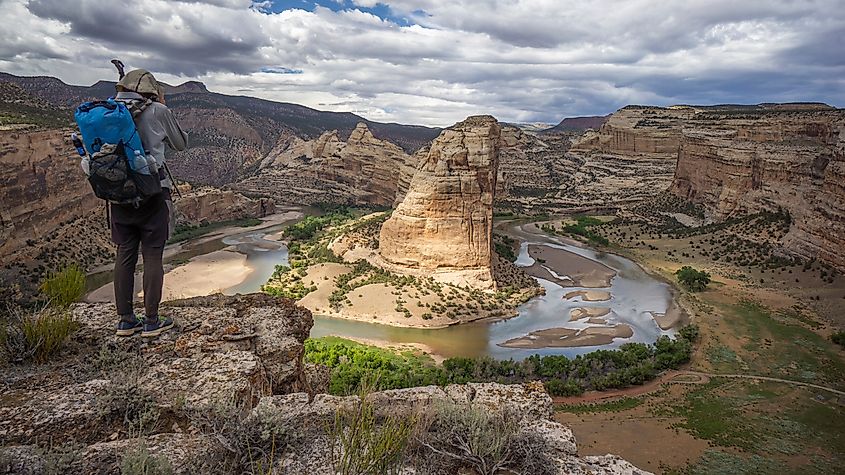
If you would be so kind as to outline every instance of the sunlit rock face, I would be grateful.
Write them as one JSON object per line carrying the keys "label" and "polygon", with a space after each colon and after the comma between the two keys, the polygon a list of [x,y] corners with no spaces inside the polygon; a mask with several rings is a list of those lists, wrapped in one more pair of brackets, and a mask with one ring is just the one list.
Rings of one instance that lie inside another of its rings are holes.
{"label": "sunlit rock face", "polygon": [[364,123],[359,123],[346,140],[342,140],[337,130],[325,132],[315,140],[305,140],[297,137],[283,139],[277,146],[261,163],[259,171],[236,185],[235,189],[270,196],[280,202],[295,204],[331,203],[365,205],[392,206],[400,191],[401,175],[411,175],[413,168],[413,160],[402,148],[390,142],[376,138]]}
{"label": "sunlit rock face", "polygon": [[501,139],[501,127],[494,117],[486,116],[473,116],[443,131],[424,155],[419,156],[416,172],[411,180],[407,194],[381,229],[379,244],[381,257],[388,263],[406,268],[435,271],[442,280],[465,284],[479,288],[493,288],[492,267],[492,221],[494,197],[497,184],[498,156]]}
{"label": "sunlit rock face", "polygon": [[677,167],[671,190],[679,196],[704,205],[713,219],[717,221],[741,214],[783,209],[789,212],[792,222],[789,233],[784,237],[783,246],[787,252],[809,258],[817,258],[845,269],[845,112],[821,105],[773,105],[742,114],[718,110],[698,114],[685,124],[679,150]]}

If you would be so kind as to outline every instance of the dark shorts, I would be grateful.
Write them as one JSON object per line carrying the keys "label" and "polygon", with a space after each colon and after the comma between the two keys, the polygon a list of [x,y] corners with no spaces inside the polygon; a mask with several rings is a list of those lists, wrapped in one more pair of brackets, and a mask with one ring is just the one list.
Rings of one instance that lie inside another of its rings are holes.
{"label": "dark shorts", "polygon": [[151,247],[163,247],[169,236],[169,224],[170,214],[167,202],[171,199],[169,190],[165,188],[163,192],[150,198],[138,208],[130,205],[110,204],[111,216],[111,227],[112,241],[117,245],[125,244],[135,239],[139,239],[144,245]]}

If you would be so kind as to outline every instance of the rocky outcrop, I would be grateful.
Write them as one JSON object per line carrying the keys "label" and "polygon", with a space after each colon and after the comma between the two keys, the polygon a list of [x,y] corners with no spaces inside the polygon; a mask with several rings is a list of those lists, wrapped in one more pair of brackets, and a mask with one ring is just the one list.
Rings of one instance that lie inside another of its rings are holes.
{"label": "rocky outcrop", "polygon": [[[533,440],[545,452],[529,454],[535,457],[544,457],[549,464],[543,472],[564,475],[649,475],[623,459],[613,455],[578,457],[575,437],[570,429],[552,420],[552,402],[541,386],[488,383],[451,385],[442,388],[431,386],[371,393],[366,398],[379,417],[413,417],[446,405],[482,409],[489,414],[517,414],[519,436]],[[325,429],[333,424],[336,413],[354,410],[362,403],[358,396],[342,397],[319,394],[312,398],[306,392],[263,397],[247,416],[244,422],[269,429],[285,428],[284,436],[296,444],[295,450],[278,457],[273,468],[281,473],[307,473],[317,475],[331,475],[336,473],[332,463],[332,442]],[[94,443],[83,448],[69,465],[69,473],[110,473],[133,447],[145,446],[150,454],[167,460],[176,473],[204,473],[220,456],[216,440],[207,434],[164,433],[138,439],[125,439]],[[0,454],[13,473],[42,473],[37,469],[45,464],[44,454],[32,445],[0,446]],[[406,461],[398,473],[407,474],[452,474],[434,469],[418,456]],[[294,447],[278,447],[279,454]],[[219,465],[213,468],[218,474]]]}
{"label": "rocky outcrop", "polygon": [[773,105],[749,110],[710,109],[700,112],[685,122],[676,171],[670,191],[677,195],[705,206],[710,219],[717,221],[742,214],[783,209],[789,212],[792,219],[791,227],[782,244],[786,252],[808,258],[818,258],[845,270],[845,111],[818,105],[795,106],[788,108]]}
{"label": "rocky outcrop", "polygon": [[491,116],[475,116],[446,129],[433,143],[418,165],[406,196],[382,227],[379,240],[379,253],[387,263],[403,268],[435,273],[440,279],[468,284],[474,287],[491,288],[495,286],[492,275],[492,210],[497,181],[501,129],[497,121]]}
{"label": "rocky outcrop", "polygon": [[359,123],[344,142],[337,131],[324,132],[319,138],[312,140],[293,138],[281,142],[262,162],[258,173],[238,184],[237,189],[271,196],[281,202],[296,204],[307,204],[324,202],[348,204],[364,204],[384,206],[392,206],[399,191],[400,174],[409,174],[414,162],[400,147],[389,142],[376,138],[364,123]]}
{"label": "rocky outcrop", "polygon": [[590,129],[597,130],[608,121],[611,115],[609,114],[604,116],[595,116],[569,117],[565,118],[559,123],[553,127],[545,129],[540,132],[541,135],[568,133],[580,133]]}
{"label": "rocky outcrop", "polygon": [[679,147],[682,127],[685,120],[693,116],[695,112],[693,108],[682,106],[667,108],[643,106],[626,106],[610,116],[597,132],[588,133],[574,143],[571,150],[583,152],[596,152],[605,154],[675,159]]}
{"label": "rocky outcrop", "polygon": [[[37,474],[43,473],[118,474],[129,456],[169,466],[177,474],[214,473],[242,473],[260,459],[264,472],[334,474],[332,429],[339,415],[362,407],[360,396],[341,397],[317,393],[308,385],[303,364],[304,342],[313,323],[311,313],[288,300],[260,294],[225,296],[215,295],[165,303],[162,311],[176,320],[177,329],[152,340],[114,337],[114,314],[111,305],[77,305],[71,310],[81,327],[59,358],[49,364],[5,367],[0,380],[0,470],[4,473]],[[401,473],[451,474],[455,472],[432,470],[418,437],[425,437],[425,423],[446,405],[502,416],[516,424],[517,436],[530,441],[540,453],[523,454],[549,462],[549,474],[646,474],[616,456],[578,458],[575,437],[570,429],[552,420],[553,405],[541,382],[514,385],[491,383],[423,387],[375,392],[364,397],[379,421],[389,417],[416,421],[418,429],[409,444],[417,444],[403,455]]]}
{"label": "rocky outcrop", "polygon": [[[305,389],[302,364],[303,346],[313,322],[309,311],[286,300],[260,294],[226,296],[218,295],[172,302],[163,306],[162,311],[176,321],[177,329],[151,341],[114,337],[115,308],[110,304],[80,304],[74,307],[73,314],[81,326],[76,335],[74,346],[77,354],[66,356],[65,367],[53,368],[47,383],[37,383],[37,377],[16,378],[14,373],[8,374],[0,404],[0,441],[3,445],[31,443],[56,438],[95,442],[112,433],[115,428],[104,417],[104,406],[126,387],[139,399],[128,399],[126,403],[143,401],[142,396],[149,398],[152,409],[162,414],[172,413],[178,406],[180,411],[206,411],[227,403],[251,408],[264,396]],[[104,369],[103,351],[121,363]],[[133,369],[137,370],[134,381],[125,379]]]}
{"label": "rocky outcrop", "polygon": [[174,197],[178,224],[195,225],[209,222],[234,220],[252,217],[261,217],[275,213],[275,204],[272,200],[259,198],[252,199],[231,190],[222,190],[206,186],[194,187],[190,185],[180,186],[182,196]]}

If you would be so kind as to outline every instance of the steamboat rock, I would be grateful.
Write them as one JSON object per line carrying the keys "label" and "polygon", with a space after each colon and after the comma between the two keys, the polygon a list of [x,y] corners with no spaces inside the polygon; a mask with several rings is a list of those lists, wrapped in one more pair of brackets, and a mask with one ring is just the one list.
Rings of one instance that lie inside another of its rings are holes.
{"label": "steamboat rock", "polygon": [[438,279],[488,289],[495,287],[492,272],[492,214],[497,181],[501,128],[496,120],[489,116],[473,116],[442,132],[420,159],[406,196],[382,227],[379,242],[380,255],[390,265],[398,266],[405,271],[433,272]]}

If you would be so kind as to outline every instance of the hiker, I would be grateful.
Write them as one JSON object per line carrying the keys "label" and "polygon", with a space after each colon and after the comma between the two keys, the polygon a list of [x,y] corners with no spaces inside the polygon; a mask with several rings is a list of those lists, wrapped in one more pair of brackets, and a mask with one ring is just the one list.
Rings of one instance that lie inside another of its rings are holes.
{"label": "hiker", "polygon": [[[147,155],[153,158],[157,165],[162,191],[137,205],[109,203],[111,214],[110,224],[113,243],[117,245],[114,279],[115,302],[119,319],[116,332],[118,336],[130,336],[140,331],[142,337],[154,337],[172,328],[174,324],[172,319],[159,315],[159,305],[161,301],[164,275],[162,262],[164,247],[175,226],[174,210],[171,197],[171,190],[175,185],[165,171],[165,145],[179,152],[187,148],[187,136],[165,104],[163,88],[149,71],[138,69],[129,72],[117,83],[115,100],[130,105],[147,105],[135,119],[136,127]],[[145,316],[143,320],[137,317],[133,309],[134,277],[138,256],[139,246],[143,257],[143,285]]]}

